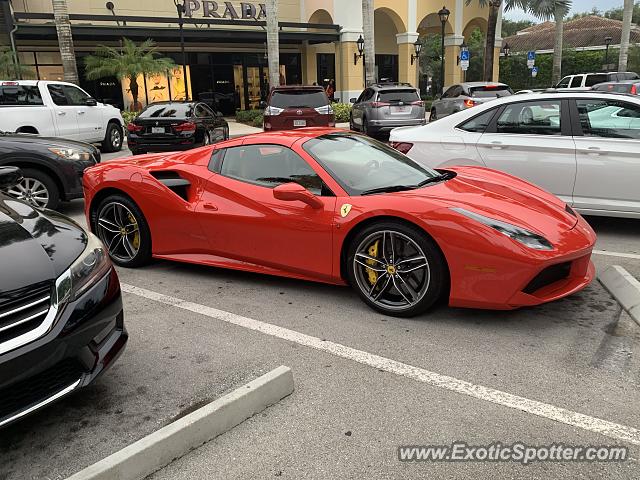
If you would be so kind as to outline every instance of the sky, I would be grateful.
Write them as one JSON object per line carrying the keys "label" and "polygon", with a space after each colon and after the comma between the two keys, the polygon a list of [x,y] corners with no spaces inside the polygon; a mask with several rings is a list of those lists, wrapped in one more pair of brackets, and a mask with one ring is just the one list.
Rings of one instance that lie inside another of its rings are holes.
{"label": "sky", "polygon": [[[597,7],[600,11],[605,11],[613,8],[622,7],[624,0],[573,0],[572,5],[573,3],[572,13],[588,11],[592,10],[593,7]],[[512,10],[504,14],[506,18],[513,20],[531,19],[530,17],[523,12],[518,10]]]}

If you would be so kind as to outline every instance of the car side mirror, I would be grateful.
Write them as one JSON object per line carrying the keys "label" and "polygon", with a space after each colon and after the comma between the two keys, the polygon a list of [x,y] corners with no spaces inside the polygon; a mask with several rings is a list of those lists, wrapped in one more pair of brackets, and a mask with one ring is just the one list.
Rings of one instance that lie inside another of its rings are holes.
{"label": "car side mirror", "polygon": [[300,201],[305,203],[315,209],[323,208],[324,204],[320,199],[301,185],[297,183],[292,182],[279,185],[273,189],[273,194],[274,198],[284,201]]}
{"label": "car side mirror", "polygon": [[267,107],[267,102],[265,101],[260,101],[259,106],[260,109],[266,109]]}
{"label": "car side mirror", "polygon": [[357,102],[357,98],[355,97],[349,99],[350,103],[355,104]]}
{"label": "car side mirror", "polygon": [[22,172],[19,167],[9,166],[0,167],[0,189],[7,189],[12,187],[16,185],[23,180],[23,176]]}
{"label": "car side mirror", "polygon": [[436,94],[434,98],[436,100],[440,100],[442,97],[442,95],[440,94]]}
{"label": "car side mirror", "polygon": [[85,104],[88,106],[97,106],[97,101],[93,98],[88,98],[87,100],[86,98]]}

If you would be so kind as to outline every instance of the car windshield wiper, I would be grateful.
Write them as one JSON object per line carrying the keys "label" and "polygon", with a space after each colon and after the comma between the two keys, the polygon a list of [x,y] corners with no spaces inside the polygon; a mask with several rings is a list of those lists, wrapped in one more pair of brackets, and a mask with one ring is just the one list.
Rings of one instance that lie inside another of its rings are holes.
{"label": "car windshield wiper", "polygon": [[418,184],[417,188],[425,186],[429,184],[447,180],[451,178],[453,174],[449,172],[448,172],[426,179]]}
{"label": "car windshield wiper", "polygon": [[361,193],[362,196],[367,195],[379,193],[389,193],[402,191],[411,190],[418,188],[416,185],[393,185],[391,186],[379,187],[377,188],[366,190]]}

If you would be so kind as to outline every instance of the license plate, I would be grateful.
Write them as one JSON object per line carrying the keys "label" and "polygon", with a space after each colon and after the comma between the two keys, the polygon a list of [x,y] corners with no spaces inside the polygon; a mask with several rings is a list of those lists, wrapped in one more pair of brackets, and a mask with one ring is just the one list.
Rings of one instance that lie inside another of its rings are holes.
{"label": "license plate", "polygon": [[293,122],[293,126],[296,127],[305,127],[306,125],[306,120],[294,120]]}
{"label": "license plate", "polygon": [[392,106],[391,109],[391,113],[395,114],[410,113],[411,111],[411,106]]}
{"label": "license plate", "polygon": [[165,128],[163,127],[152,127],[151,129],[151,133],[156,134],[165,133]]}

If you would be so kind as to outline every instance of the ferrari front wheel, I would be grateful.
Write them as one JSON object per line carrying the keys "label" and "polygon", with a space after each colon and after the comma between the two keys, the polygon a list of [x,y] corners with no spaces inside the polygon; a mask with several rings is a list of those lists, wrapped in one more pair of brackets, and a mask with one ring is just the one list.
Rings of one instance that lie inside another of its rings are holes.
{"label": "ferrari front wheel", "polygon": [[351,245],[348,257],[348,271],[350,283],[369,306],[382,313],[393,316],[408,317],[423,313],[433,305],[443,293],[447,280],[447,271],[442,255],[436,245],[426,234],[416,227],[394,222],[386,222],[367,227],[357,235]]}
{"label": "ferrari front wheel", "polygon": [[132,268],[147,264],[151,257],[151,237],[149,228],[143,214],[137,205],[128,197],[121,195],[111,195],[100,202],[96,211],[94,227],[94,231],[107,248],[114,263],[120,266]]}

